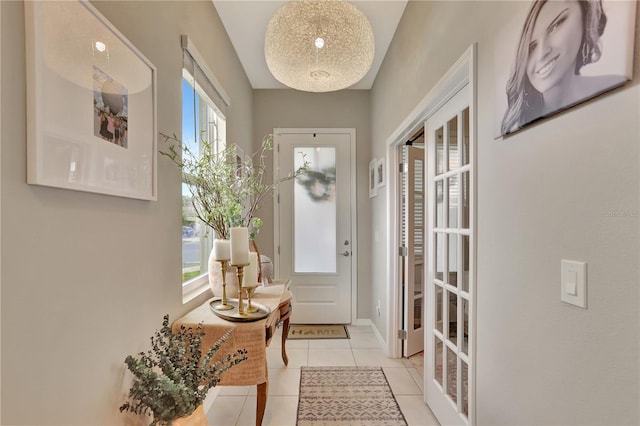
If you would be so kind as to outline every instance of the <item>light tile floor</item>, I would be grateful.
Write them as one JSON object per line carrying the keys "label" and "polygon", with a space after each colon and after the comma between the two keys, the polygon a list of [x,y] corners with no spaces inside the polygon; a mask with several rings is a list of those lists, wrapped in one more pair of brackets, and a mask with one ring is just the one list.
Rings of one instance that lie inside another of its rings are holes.
{"label": "light tile floor", "polygon": [[[279,328],[267,351],[267,360],[269,368],[269,382],[268,399],[262,426],[295,426],[296,420],[301,366],[381,366],[409,426],[439,426],[438,422],[430,410],[423,401],[423,385],[422,378],[408,360],[387,358],[371,328],[367,326],[348,326],[351,339],[321,340],[288,340],[286,344],[289,361],[288,367],[283,364],[280,353],[281,337],[281,328]],[[207,414],[210,424],[216,426],[254,426],[256,413],[256,386],[239,387],[221,386],[219,392]]]}

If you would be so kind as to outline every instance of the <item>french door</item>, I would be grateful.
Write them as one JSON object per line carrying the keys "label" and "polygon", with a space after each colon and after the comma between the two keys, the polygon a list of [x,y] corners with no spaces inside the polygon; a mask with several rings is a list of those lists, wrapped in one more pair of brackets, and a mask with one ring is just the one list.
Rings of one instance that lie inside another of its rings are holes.
{"label": "french door", "polygon": [[353,209],[355,182],[352,172],[352,160],[355,144],[355,129],[274,129],[274,143],[276,151],[276,169],[280,177],[284,177],[303,164],[305,160],[309,163],[308,173],[279,186],[276,208],[276,263],[277,273],[280,278],[291,279],[291,289],[297,306],[291,317],[293,323],[338,324],[352,322],[352,277],[354,261]]}
{"label": "french door", "polygon": [[473,403],[474,351],[475,340],[473,323],[475,302],[473,281],[475,276],[474,247],[475,231],[474,186],[474,148],[470,130],[470,92],[468,84],[427,120],[425,127],[427,142],[428,181],[427,228],[427,252],[430,256],[427,269],[428,297],[425,364],[425,399],[442,425],[468,424]]}

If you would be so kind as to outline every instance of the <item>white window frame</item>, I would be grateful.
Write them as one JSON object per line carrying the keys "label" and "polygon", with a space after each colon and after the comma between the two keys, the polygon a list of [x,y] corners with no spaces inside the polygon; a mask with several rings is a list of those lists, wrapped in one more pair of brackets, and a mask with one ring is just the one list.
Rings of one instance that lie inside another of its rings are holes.
{"label": "white window frame", "polygon": [[[228,96],[211,71],[206,65],[202,56],[187,36],[182,35],[182,46],[191,56],[217,93],[217,98],[223,105],[216,104],[187,69],[183,68],[183,80],[193,87],[200,100],[198,108],[200,121],[197,125],[195,134],[198,138],[201,134],[199,129],[206,129],[200,140],[214,141],[215,151],[222,151],[226,145],[226,118],[223,112],[230,104]],[[186,303],[209,289],[208,273],[208,260],[215,236],[213,229],[207,229],[201,222],[196,225],[201,227],[206,232],[201,232],[200,248],[201,274],[189,280],[182,283],[183,303]]]}

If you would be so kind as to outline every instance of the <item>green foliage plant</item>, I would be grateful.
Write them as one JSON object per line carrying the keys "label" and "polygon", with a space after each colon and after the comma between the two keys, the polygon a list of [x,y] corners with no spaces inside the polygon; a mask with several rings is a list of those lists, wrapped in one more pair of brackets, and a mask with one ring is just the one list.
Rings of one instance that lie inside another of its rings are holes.
{"label": "green foliage plant", "polygon": [[273,177],[272,182],[267,182],[266,165],[267,153],[273,149],[273,138],[271,134],[264,137],[260,149],[251,156],[245,159],[239,158],[235,145],[230,145],[217,153],[213,144],[205,140],[201,141],[200,149],[196,152],[174,135],[161,134],[166,143],[171,143],[168,151],[159,152],[171,159],[183,171],[183,178],[192,194],[192,203],[197,217],[214,230],[217,238],[228,238],[230,228],[240,226],[248,228],[250,237],[254,239],[263,221],[256,215],[266,197],[272,195],[275,189],[281,184],[307,172],[309,164],[305,158],[302,166],[282,178]]}
{"label": "green foliage plant", "polygon": [[132,412],[137,414],[152,415],[153,419],[149,426],[168,425],[174,420],[191,415],[198,406],[202,404],[208,391],[219,383],[222,374],[230,368],[247,359],[246,350],[240,349],[213,362],[214,356],[232,332],[225,333],[204,355],[201,351],[204,334],[202,322],[194,329],[183,326],[174,334],[169,324],[169,315],[165,315],[161,329],[156,331],[151,338],[152,349],[147,352],[141,352],[136,356],[126,356],[125,363],[135,378],[129,393],[129,400],[119,408],[121,412]]}

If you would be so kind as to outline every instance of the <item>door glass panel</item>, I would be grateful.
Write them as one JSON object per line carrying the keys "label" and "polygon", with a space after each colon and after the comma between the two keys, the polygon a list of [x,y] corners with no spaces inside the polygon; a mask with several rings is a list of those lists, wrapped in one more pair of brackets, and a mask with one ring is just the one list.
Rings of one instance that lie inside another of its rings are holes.
{"label": "door glass panel", "polygon": [[469,119],[469,109],[467,106],[462,112],[462,143],[461,166],[469,164]]}
{"label": "door glass panel", "polygon": [[457,273],[458,269],[457,256],[457,242],[458,234],[448,234],[448,243],[449,241],[448,250],[449,255],[448,258],[448,277],[447,282],[452,285],[457,287],[458,285]]}
{"label": "door glass panel", "polygon": [[456,170],[459,166],[459,162],[458,131],[458,120],[457,116],[448,121],[447,125],[448,129],[448,137],[449,159],[449,170]]}
{"label": "door glass panel", "polygon": [[434,365],[434,376],[438,383],[442,386],[443,384],[443,343],[438,337],[434,335],[435,346]]}
{"label": "door glass panel", "polygon": [[424,284],[423,277],[423,272],[424,268],[422,263],[421,263],[414,265],[414,295],[419,295],[423,293],[423,288]]}
{"label": "door glass panel", "polygon": [[462,183],[461,194],[462,198],[461,203],[461,228],[469,229],[470,204],[469,189],[469,172],[463,172],[462,175]]}
{"label": "door glass panel", "polygon": [[443,188],[444,182],[441,180],[436,182],[436,228],[442,228],[445,226],[444,223],[444,193]]}
{"label": "door glass panel", "polygon": [[469,236],[465,235],[461,235],[462,245],[461,265],[462,269],[462,290],[469,293],[469,258],[470,254],[469,249]]}
{"label": "door glass panel", "polygon": [[423,301],[422,296],[418,298],[414,299],[414,309],[413,328],[414,330],[422,328],[422,311]]}
{"label": "door glass panel", "polygon": [[435,311],[436,319],[435,318],[436,329],[441,333],[443,333],[443,288],[438,285],[435,285],[435,297],[436,313]]}
{"label": "door glass panel", "polygon": [[452,398],[454,402],[457,402],[457,356],[451,349],[447,347],[447,394]]}
{"label": "door glass panel", "polygon": [[443,273],[444,269],[444,243],[445,233],[436,233],[436,254],[435,252],[436,259],[436,271],[435,278],[438,280],[443,281],[444,279]]}
{"label": "door glass panel", "polygon": [[335,187],[336,189],[336,147],[294,147],[294,169],[301,167],[305,159],[310,163],[308,172],[296,178],[296,183],[294,187],[294,273],[336,273],[337,255],[336,251],[337,225]]}
{"label": "door glass panel", "polygon": [[462,303],[463,325],[462,347],[461,351],[465,354],[468,354],[468,341],[469,319],[469,303],[467,299],[461,298]]}
{"label": "door glass panel", "polygon": [[443,127],[441,127],[436,130],[435,134],[436,144],[436,175],[444,173],[444,142]]}
{"label": "door glass panel", "polygon": [[457,295],[451,292],[447,292],[449,301],[448,310],[448,323],[449,327],[448,332],[448,338],[453,344],[457,346]]}
{"label": "door glass panel", "polygon": [[463,360],[461,363],[462,369],[461,374],[462,372],[462,411],[464,415],[468,417],[468,366]]}
{"label": "door glass panel", "polygon": [[448,194],[449,198],[448,211],[448,228],[458,228],[458,197],[459,193],[458,176],[452,176],[447,178],[448,184]]}

